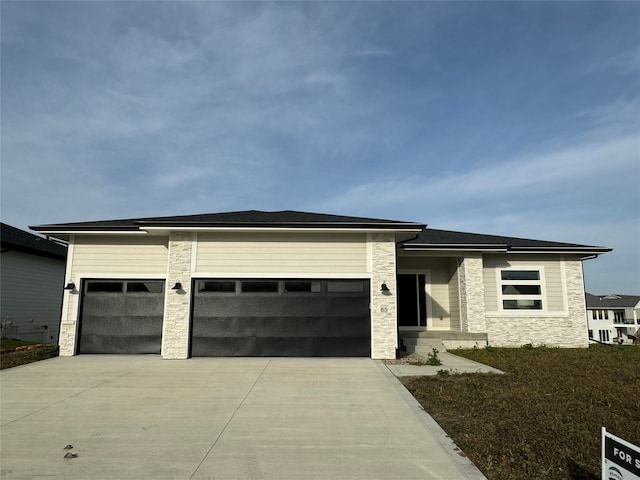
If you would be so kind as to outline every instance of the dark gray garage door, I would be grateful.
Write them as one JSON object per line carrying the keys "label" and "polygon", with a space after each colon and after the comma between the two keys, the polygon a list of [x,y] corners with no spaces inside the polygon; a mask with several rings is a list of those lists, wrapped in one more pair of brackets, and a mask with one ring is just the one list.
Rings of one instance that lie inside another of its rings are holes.
{"label": "dark gray garage door", "polygon": [[285,356],[308,357],[370,356],[371,329],[369,305],[369,280],[227,279],[195,280],[192,323],[191,356]]}
{"label": "dark gray garage door", "polygon": [[154,280],[86,280],[83,284],[80,327],[79,353],[159,354],[161,350],[164,297],[164,281]]}

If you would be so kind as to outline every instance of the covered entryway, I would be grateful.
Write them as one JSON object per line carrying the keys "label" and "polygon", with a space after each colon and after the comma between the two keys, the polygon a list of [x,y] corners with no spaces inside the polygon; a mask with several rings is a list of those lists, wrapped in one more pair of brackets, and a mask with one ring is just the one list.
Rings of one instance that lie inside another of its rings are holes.
{"label": "covered entryway", "polygon": [[371,353],[371,325],[369,305],[370,295],[369,280],[334,279],[203,279],[194,281],[194,292],[191,337],[191,356],[282,356],[305,357],[369,357]]}
{"label": "covered entryway", "polygon": [[78,353],[127,354],[159,354],[161,350],[163,319],[165,282],[161,280],[96,280],[84,280],[82,287],[82,297]]}
{"label": "covered entryway", "polygon": [[402,273],[397,275],[398,293],[398,323],[400,327],[412,327],[421,328],[427,327],[428,309],[428,297],[426,291],[426,287],[428,280],[428,272],[420,272],[418,273]]}

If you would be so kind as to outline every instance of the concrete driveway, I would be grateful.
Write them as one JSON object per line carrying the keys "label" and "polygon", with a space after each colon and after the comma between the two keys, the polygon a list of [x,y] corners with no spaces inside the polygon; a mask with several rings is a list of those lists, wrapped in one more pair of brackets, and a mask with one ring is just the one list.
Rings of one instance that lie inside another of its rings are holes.
{"label": "concrete driveway", "polygon": [[[156,356],[84,356],[56,358],[0,372],[1,420],[0,477],[4,479],[51,478],[78,479],[275,479],[316,479],[383,480],[484,478],[413,399],[382,362],[365,359],[220,358],[197,358],[184,361],[163,360]],[[63,458],[67,452],[78,453],[76,458]],[[62,449],[69,443],[74,449]]]}

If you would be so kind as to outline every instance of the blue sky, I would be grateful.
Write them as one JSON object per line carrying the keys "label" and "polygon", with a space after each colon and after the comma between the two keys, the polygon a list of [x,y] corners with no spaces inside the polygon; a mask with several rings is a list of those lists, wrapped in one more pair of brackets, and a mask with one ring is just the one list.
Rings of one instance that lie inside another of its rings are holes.
{"label": "blue sky", "polygon": [[34,224],[247,210],[297,210],[424,222],[435,228],[607,246],[615,251],[584,264],[588,292],[640,294],[640,3],[628,2],[316,2],[253,3],[247,2],[1,2],[1,143],[2,221],[21,228]]}

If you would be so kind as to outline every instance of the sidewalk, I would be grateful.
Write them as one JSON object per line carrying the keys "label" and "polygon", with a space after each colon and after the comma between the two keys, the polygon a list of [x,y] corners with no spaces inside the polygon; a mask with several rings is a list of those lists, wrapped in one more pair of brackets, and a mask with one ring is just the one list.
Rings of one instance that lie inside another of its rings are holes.
{"label": "sidewalk", "polygon": [[504,372],[489,366],[446,352],[442,352],[437,354],[443,364],[439,366],[423,366],[404,364],[389,364],[385,363],[386,367],[397,377],[406,376],[414,376],[437,375],[439,371],[447,370],[449,374],[464,373],[488,373],[503,374]]}

